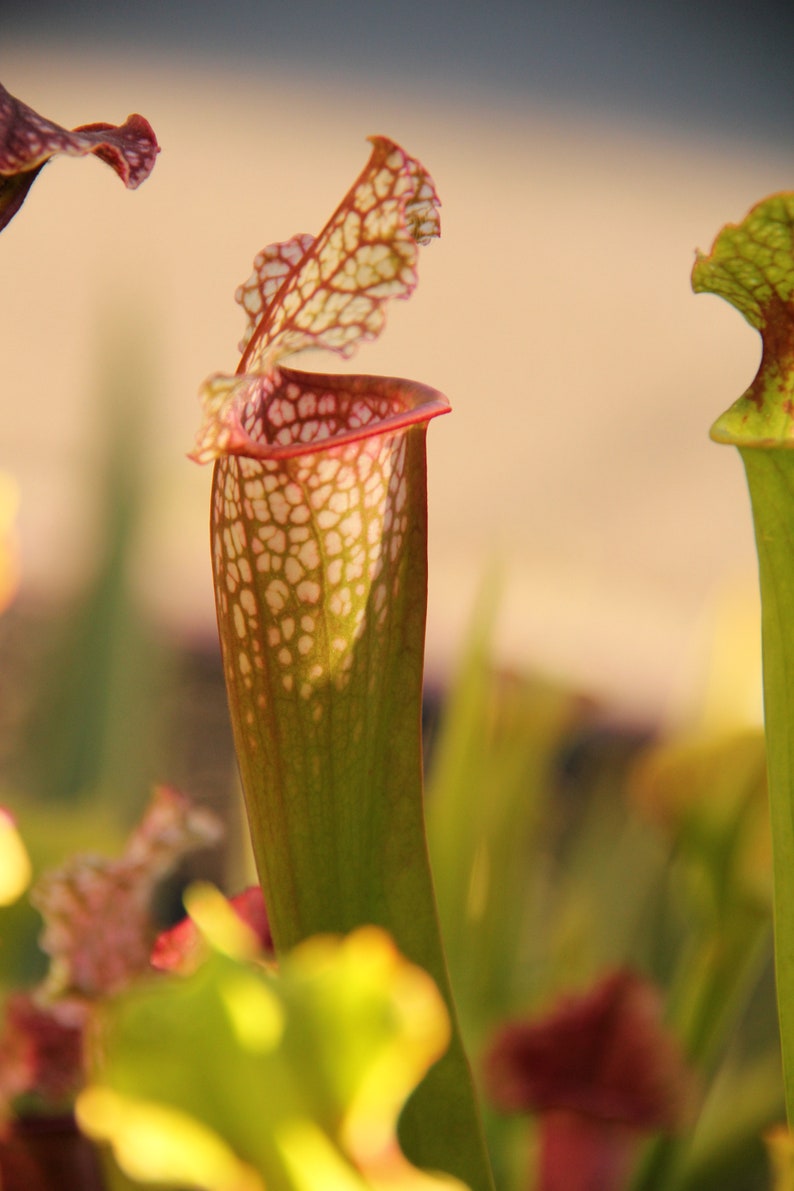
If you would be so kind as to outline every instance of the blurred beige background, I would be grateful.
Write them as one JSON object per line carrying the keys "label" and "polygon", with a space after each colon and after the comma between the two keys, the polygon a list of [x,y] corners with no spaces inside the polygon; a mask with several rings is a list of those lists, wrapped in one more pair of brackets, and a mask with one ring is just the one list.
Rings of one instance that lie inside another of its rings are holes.
{"label": "blurred beige background", "polygon": [[198,419],[197,387],[208,373],[235,367],[242,321],[232,296],[259,248],[300,231],[318,231],[367,159],[367,134],[386,133],[426,163],[442,197],[442,240],[422,251],[419,286],[411,301],[393,306],[382,339],[357,353],[353,369],[409,376],[448,394],[455,413],[430,427],[431,575],[427,654],[432,672],[444,674],[457,657],[477,591],[489,567],[501,567],[504,587],[497,637],[500,658],[556,674],[608,699],[629,714],[679,717],[697,707],[707,684],[709,648],[718,613],[737,647],[737,673],[725,678],[724,702],[758,715],[755,559],[747,497],[738,454],[708,442],[708,426],[753,377],[760,353],[757,335],[724,302],[689,292],[692,253],[769,191],[794,187],[794,162],[788,153],[751,140],[601,113],[578,104],[519,104],[484,90],[365,82],[288,69],[247,70],[116,52],[64,51],[6,38],[0,44],[0,78],[11,92],[65,126],[141,113],[152,122],[163,150],[153,176],[132,194],[99,162],[63,159],[49,165],[0,242],[0,342],[3,358],[0,466],[19,481],[24,583],[32,590],[73,584],[93,555],[95,473],[105,431],[100,397],[108,369],[143,386],[147,507],[136,578],[146,599],[178,631],[210,634],[214,621],[207,542],[209,473],[186,460]]}

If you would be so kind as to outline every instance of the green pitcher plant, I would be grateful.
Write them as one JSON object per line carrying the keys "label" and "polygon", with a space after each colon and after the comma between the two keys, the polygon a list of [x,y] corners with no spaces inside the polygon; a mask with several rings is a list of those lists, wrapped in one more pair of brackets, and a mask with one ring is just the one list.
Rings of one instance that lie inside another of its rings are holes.
{"label": "green pitcher plant", "polygon": [[773,851],[776,976],[785,1088],[789,1124],[794,1122],[794,449],[794,193],[771,196],[753,207],[741,223],[723,228],[708,255],[698,255],[691,279],[696,292],[715,293],[729,301],[763,337],[762,361],[750,387],[712,426],[712,439],[737,446],[745,468],[752,507],[759,564],[762,616],[765,727]]}
{"label": "green pitcher plant", "polygon": [[[256,860],[277,952],[283,953],[317,932],[345,933],[368,923],[388,930],[401,952],[433,976],[455,1018],[437,917],[426,844],[422,798],[421,707],[427,588],[426,430],[429,420],[450,410],[446,397],[425,385],[388,377],[308,373],[284,365],[286,356],[314,347],[349,356],[360,342],[379,335],[389,298],[407,298],[416,285],[417,248],[439,234],[438,198],[428,172],[392,141],[375,136],[370,160],[319,236],[302,234],[267,248],[255,258],[253,274],[236,295],[248,318],[236,374],[211,376],[203,388],[205,417],[192,458],[214,463],[211,505],[212,555],[218,620],[233,730]],[[449,1172],[477,1190],[491,1184],[472,1081],[456,1024],[449,1049],[408,1104],[400,1124],[407,1154],[417,1165]]]}

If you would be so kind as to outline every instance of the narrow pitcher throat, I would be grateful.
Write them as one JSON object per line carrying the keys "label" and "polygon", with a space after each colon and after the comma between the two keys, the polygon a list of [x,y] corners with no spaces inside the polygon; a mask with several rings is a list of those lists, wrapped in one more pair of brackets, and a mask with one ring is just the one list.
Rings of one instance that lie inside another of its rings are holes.
{"label": "narrow pitcher throat", "polygon": [[[426,525],[424,467],[417,471],[415,455],[424,458],[425,428],[334,444],[283,458],[253,459],[232,455],[217,462],[213,506],[213,553],[219,614],[228,623],[227,654],[236,681],[253,694],[259,672],[267,671],[273,691],[309,700],[328,683],[345,686],[359,640],[367,627],[384,631],[404,587],[403,565],[408,533]],[[415,442],[409,458],[409,436]]]}

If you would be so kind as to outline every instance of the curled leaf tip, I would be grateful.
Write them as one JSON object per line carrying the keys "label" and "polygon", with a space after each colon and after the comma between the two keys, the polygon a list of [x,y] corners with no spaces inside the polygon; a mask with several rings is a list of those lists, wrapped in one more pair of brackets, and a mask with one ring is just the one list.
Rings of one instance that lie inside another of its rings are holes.
{"label": "curled leaf tip", "polygon": [[763,350],[759,371],[749,388],[712,427],[712,439],[741,446],[794,447],[794,192],[771,195],[754,206],[740,223],[724,226],[707,255],[698,252],[692,274],[693,291],[717,294],[733,305],[762,336]]}
{"label": "curled leaf tip", "polygon": [[7,225],[20,208],[35,178],[49,159],[58,154],[79,156],[92,154],[109,164],[129,189],[135,189],[148,177],[154,166],[159,147],[154,132],[146,119],[138,114],[130,115],[123,124],[95,123],[83,125],[68,130],[44,117],[13,96],[0,83],[0,231]]}
{"label": "curled leaf tip", "polygon": [[[418,402],[416,386],[405,403],[395,392],[381,428],[381,408],[363,413],[360,400],[347,400],[338,382],[278,368],[284,357],[309,348],[330,350],[348,358],[361,341],[377,338],[385,322],[385,305],[390,298],[407,298],[415,287],[418,247],[439,234],[438,200],[432,180],[423,166],[387,137],[373,137],[370,161],[318,237],[303,233],[265,248],[255,259],[252,276],[239,287],[235,297],[246,313],[247,323],[240,346],[242,357],[235,376],[215,375],[203,387],[204,420],[191,458],[202,463],[230,453],[260,458],[298,453],[322,439],[354,438],[389,431],[445,411],[449,403],[433,390],[427,390]],[[311,416],[301,415],[301,408],[312,405]],[[356,398],[361,398],[361,384],[355,384]],[[399,427],[390,423],[393,416],[400,417]],[[294,422],[300,422],[300,437],[295,433]]]}

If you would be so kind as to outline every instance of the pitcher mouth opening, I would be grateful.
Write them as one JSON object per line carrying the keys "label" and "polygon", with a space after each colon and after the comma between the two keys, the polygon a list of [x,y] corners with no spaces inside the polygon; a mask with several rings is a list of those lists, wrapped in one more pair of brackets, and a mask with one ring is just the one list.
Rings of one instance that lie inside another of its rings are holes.
{"label": "pitcher mouth opening", "polygon": [[221,455],[236,455],[259,460],[293,458],[379,436],[393,435],[414,425],[421,425],[452,409],[446,397],[427,385],[399,378],[359,375],[317,374],[276,367],[268,373],[214,378],[207,384],[216,390],[218,403],[223,405],[223,429],[211,443],[199,443],[191,457],[201,462]]}

